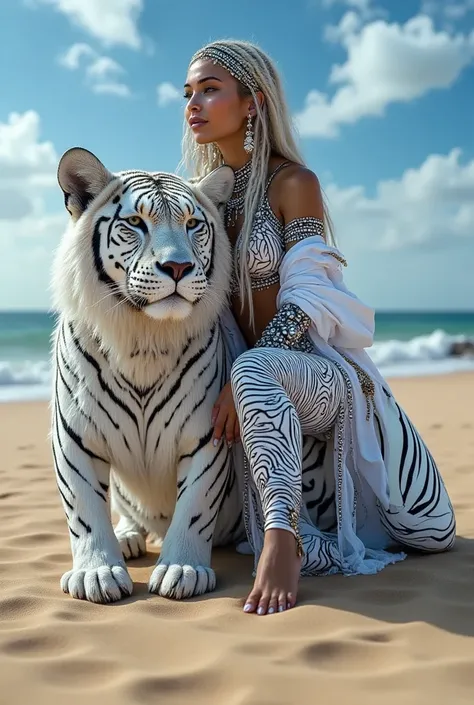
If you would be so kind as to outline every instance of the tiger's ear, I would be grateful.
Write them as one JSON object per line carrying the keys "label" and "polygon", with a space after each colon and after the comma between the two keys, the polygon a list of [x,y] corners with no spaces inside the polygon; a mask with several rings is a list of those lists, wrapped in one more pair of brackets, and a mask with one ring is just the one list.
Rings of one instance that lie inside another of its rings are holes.
{"label": "tiger's ear", "polygon": [[113,174],[109,172],[96,156],[86,149],[76,147],[70,149],[64,153],[59,162],[57,174],[58,182],[64,194],[65,206],[74,221],[78,219],[86,209],[91,201],[115,178]]}
{"label": "tiger's ear", "polygon": [[233,191],[235,178],[234,173],[231,167],[224,165],[217,168],[207,175],[196,184],[196,187],[209,198],[214,205],[219,209],[228,201]]}

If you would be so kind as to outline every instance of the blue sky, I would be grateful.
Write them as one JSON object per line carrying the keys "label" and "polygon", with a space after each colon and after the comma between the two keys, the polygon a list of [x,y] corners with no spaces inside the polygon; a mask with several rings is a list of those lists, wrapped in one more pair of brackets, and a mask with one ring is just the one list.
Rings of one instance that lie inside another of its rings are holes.
{"label": "blue sky", "polygon": [[50,260],[67,221],[54,175],[60,154],[76,144],[94,151],[110,170],[133,168],[174,171],[180,159],[183,101],[181,93],[189,58],[202,44],[225,36],[257,41],[276,61],[282,73],[287,97],[308,165],[317,173],[327,195],[339,245],[349,262],[345,281],[359,296],[378,309],[474,309],[474,0],[292,0],[222,2],[217,0],[162,2],[154,0],[13,0],[0,4],[0,35],[5,57],[0,104],[0,236],[3,253],[0,265],[0,308],[48,308]]}

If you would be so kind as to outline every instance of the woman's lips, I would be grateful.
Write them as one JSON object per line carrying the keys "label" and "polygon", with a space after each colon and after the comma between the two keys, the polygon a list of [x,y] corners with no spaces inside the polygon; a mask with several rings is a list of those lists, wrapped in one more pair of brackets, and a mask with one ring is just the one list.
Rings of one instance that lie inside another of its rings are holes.
{"label": "woman's lips", "polygon": [[208,122],[202,119],[194,118],[189,121],[189,122],[191,129],[198,129],[202,127]]}

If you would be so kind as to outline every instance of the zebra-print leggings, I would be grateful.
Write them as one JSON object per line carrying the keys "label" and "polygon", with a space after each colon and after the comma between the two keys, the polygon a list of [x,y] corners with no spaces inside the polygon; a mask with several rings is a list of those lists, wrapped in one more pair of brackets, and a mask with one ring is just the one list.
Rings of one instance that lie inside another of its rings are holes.
{"label": "zebra-print leggings", "polygon": [[[271,348],[254,348],[241,354],[233,364],[231,379],[243,446],[258,496],[260,517],[258,524],[263,532],[271,528],[282,528],[296,533],[290,516],[300,516],[299,529],[305,553],[302,568],[302,574],[317,574],[337,567],[336,539],[323,539],[319,530],[315,532],[307,510],[299,513],[306,496],[302,493],[303,455],[303,435],[321,437],[333,428],[342,401],[346,392],[344,379],[338,368],[330,361],[315,354]],[[372,505],[387,538],[387,545],[395,542],[405,546],[432,552],[449,549],[454,542],[455,524],[453,510],[443,482],[433,459],[418,433],[400,407],[394,402],[388,437],[379,437],[382,455],[390,442],[390,469],[396,468],[397,508],[386,511],[375,501]],[[331,487],[328,482],[328,489],[319,499],[321,504],[327,502]]]}

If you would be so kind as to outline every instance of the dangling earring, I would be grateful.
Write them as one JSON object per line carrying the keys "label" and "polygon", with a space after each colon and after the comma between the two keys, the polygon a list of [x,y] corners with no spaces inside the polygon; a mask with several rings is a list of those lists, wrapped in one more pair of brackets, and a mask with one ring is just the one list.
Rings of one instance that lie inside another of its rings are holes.
{"label": "dangling earring", "polygon": [[252,126],[252,120],[249,112],[247,123],[247,128],[246,135],[244,141],[244,150],[249,154],[253,152],[254,146],[254,136]]}

